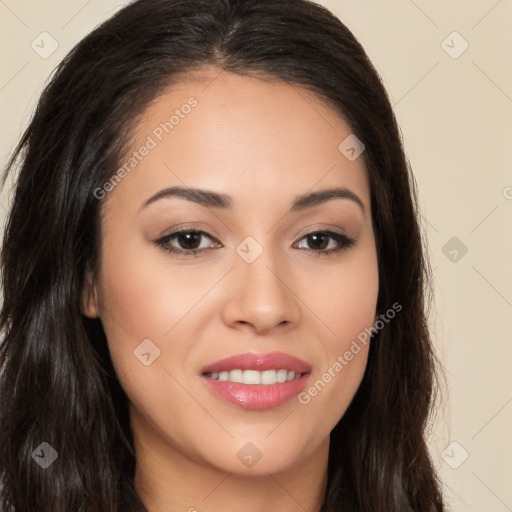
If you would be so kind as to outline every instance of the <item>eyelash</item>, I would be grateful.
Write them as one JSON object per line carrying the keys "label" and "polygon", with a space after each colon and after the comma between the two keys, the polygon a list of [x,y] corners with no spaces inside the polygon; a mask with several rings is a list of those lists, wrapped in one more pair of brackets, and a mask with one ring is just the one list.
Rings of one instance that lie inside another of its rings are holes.
{"label": "eyelash", "polygon": [[[215,239],[205,231],[195,229],[183,228],[175,231],[155,241],[155,245],[165,250],[170,254],[177,254],[186,257],[197,257],[205,251],[211,249],[211,247],[200,249],[186,250],[188,249],[178,249],[168,245],[171,240],[181,234],[189,234],[193,233],[205,236],[213,241]],[[304,249],[313,257],[328,256],[332,256],[351,247],[356,243],[356,239],[347,236],[342,234],[326,230],[320,230],[307,233],[299,240],[315,235],[325,235],[334,240],[340,245],[336,248],[327,250]]]}

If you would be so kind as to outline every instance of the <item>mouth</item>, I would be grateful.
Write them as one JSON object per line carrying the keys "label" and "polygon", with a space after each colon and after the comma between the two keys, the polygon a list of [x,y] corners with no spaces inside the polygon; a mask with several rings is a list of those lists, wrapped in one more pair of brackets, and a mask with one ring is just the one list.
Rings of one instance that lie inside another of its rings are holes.
{"label": "mouth", "polygon": [[267,354],[256,354],[250,353],[242,354],[218,361],[202,368],[200,373],[204,383],[214,394],[221,399],[244,409],[261,410],[274,408],[283,404],[301,392],[304,388],[311,373],[311,365],[297,358],[281,352],[275,352]]}

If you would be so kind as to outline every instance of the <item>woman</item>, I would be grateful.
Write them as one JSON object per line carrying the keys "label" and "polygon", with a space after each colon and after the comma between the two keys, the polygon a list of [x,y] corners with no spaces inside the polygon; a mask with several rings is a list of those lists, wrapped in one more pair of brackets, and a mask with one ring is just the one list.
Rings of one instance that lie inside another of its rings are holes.
{"label": "woman", "polygon": [[61,64],[41,97],[36,112],[5,173],[21,165],[2,253],[4,305],[2,310],[0,452],[1,511],[112,511],[231,510],[243,505],[245,510],[398,511],[444,511],[440,488],[424,439],[436,383],[434,357],[426,321],[429,268],[422,247],[414,187],[394,115],[377,73],[349,29],[325,9],[306,0],[191,0],[140,0],[127,6],[81,41]]}

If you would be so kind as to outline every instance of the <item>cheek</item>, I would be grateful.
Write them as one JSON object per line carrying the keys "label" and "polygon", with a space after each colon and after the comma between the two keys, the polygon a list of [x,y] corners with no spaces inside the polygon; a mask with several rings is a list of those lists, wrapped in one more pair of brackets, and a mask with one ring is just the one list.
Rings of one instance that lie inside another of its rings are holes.
{"label": "cheek", "polygon": [[[123,239],[119,230],[116,235],[111,234],[103,250],[99,283],[100,301],[100,315],[112,360],[118,376],[130,397],[139,395],[158,399],[159,390],[163,387],[157,384],[166,376],[159,375],[163,367],[162,363],[169,355],[165,336],[184,314],[184,305],[192,300],[190,288],[184,287],[176,275],[171,285],[165,275],[165,268],[155,262],[151,253],[138,241],[133,242],[127,237]],[[181,350],[179,344],[172,352]],[[151,364],[145,367],[148,358]],[[142,354],[150,353],[149,357]]]}
{"label": "cheek", "polygon": [[[165,251],[148,246],[149,242],[137,240],[131,243],[129,239],[116,247],[112,246],[105,248],[103,257],[101,281],[101,305],[106,310],[107,323],[113,324],[112,328],[116,330],[122,328],[140,341],[145,338],[161,339],[191,311],[215,280],[215,275],[205,282],[204,273],[191,271],[172,263]],[[109,311],[115,320],[109,318]],[[118,250],[121,245],[123,250]]]}
{"label": "cheek", "polygon": [[375,251],[367,247],[352,255],[349,263],[345,266],[336,267],[331,274],[331,279],[322,281],[329,284],[322,289],[316,288],[317,299],[316,304],[318,314],[325,326],[322,342],[324,354],[321,366],[317,368],[305,390],[298,398],[300,404],[310,410],[311,417],[322,417],[325,427],[325,434],[332,429],[344,413],[356,392],[363,377],[366,367],[370,342],[371,327],[375,325],[375,318],[379,287],[378,265]]}
{"label": "cheek", "polygon": [[116,240],[111,237],[109,245],[103,250],[100,280],[100,313],[111,357],[119,380],[133,407],[156,429],[163,425],[171,431],[178,430],[181,416],[187,414],[192,404],[189,396],[180,390],[179,382],[184,382],[179,369],[187,358],[188,344],[183,342],[183,327],[189,325],[187,313],[198,300],[199,293],[204,294],[204,288],[191,273],[186,274],[178,268],[170,266],[165,253],[144,246],[144,242],[126,240]]}
{"label": "cheek", "polygon": [[326,323],[334,333],[327,332],[322,338],[323,345],[320,350],[323,354],[320,365],[316,368],[303,392],[297,398],[299,411],[305,420],[301,425],[310,437],[309,446],[314,446],[322,439],[327,437],[345,413],[356,393],[365,373],[370,345],[370,328],[375,324],[375,312],[378,290],[378,279],[376,274],[370,270],[372,277],[364,284],[355,273],[349,277],[354,281],[353,286],[349,286],[349,282],[345,281],[346,288],[331,290],[330,300],[325,300],[323,304]]}
{"label": "cheek", "polygon": [[323,320],[328,335],[324,336],[330,352],[344,350],[346,346],[362,332],[374,324],[379,288],[379,280],[377,258],[374,246],[365,246],[351,254],[345,265],[334,266],[329,274],[322,279],[322,286],[315,287],[315,307],[319,317]]}

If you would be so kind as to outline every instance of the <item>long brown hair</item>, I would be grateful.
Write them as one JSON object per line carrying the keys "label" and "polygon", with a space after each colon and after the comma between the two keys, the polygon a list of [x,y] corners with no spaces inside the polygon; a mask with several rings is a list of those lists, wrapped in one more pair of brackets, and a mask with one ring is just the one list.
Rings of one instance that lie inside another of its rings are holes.
{"label": "long brown hair", "polygon": [[[242,75],[264,76],[310,90],[342,115],[365,146],[364,158],[370,183],[373,221],[378,254],[379,276],[378,315],[397,302],[404,309],[373,337],[365,376],[348,410],[331,433],[327,490],[322,512],[443,512],[441,490],[426,446],[426,431],[435,393],[437,361],[432,348],[426,318],[430,295],[430,271],[422,241],[415,187],[390,102],[378,75],[355,36],[325,8],[306,0],[139,0],[125,7],[82,40],[60,64],[40,98],[37,109],[10,162],[3,178],[19,167],[15,195],[6,228],[1,258],[4,302],[0,317],[4,340],[0,347],[0,512],[8,512],[12,504],[18,512],[53,511],[108,512],[145,510],[134,488],[135,453],[127,412],[127,399],[115,375],[100,320],[91,320],[82,315],[81,298],[88,273],[97,270],[101,203],[93,193],[114,174],[137,118],[152,99],[186,73],[210,65]],[[31,455],[45,441],[58,452],[58,460],[44,471]]]}

